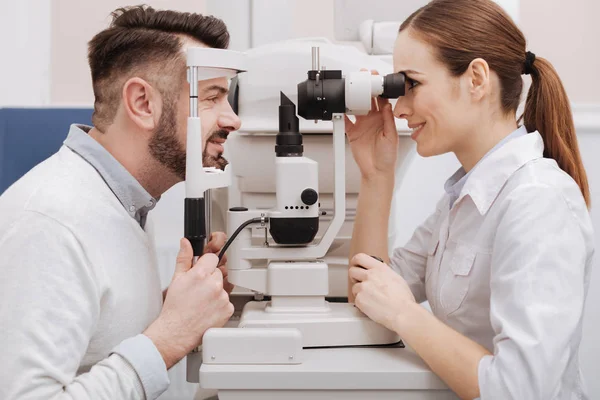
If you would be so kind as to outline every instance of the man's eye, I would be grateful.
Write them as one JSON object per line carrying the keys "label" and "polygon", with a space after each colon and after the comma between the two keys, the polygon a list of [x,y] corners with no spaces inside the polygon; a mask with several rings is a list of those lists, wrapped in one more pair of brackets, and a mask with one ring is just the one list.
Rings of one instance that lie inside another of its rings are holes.
{"label": "man's eye", "polygon": [[207,101],[209,101],[213,103],[216,103],[218,99],[218,97],[210,97],[212,98],[208,98]]}

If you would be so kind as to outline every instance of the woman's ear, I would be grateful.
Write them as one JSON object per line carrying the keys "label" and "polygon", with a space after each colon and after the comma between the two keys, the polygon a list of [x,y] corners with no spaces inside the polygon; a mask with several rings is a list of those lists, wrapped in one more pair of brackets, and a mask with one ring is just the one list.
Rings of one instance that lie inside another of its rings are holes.
{"label": "woman's ear", "polygon": [[125,113],[130,121],[142,129],[148,131],[154,131],[159,120],[160,115],[160,98],[157,93],[147,81],[138,77],[133,77],[126,81],[123,87],[122,94],[122,100]]}
{"label": "woman's ear", "polygon": [[466,75],[468,79],[469,89],[473,100],[478,101],[480,100],[489,93],[491,84],[490,79],[490,71],[488,63],[483,58],[475,58],[469,65],[466,72]]}

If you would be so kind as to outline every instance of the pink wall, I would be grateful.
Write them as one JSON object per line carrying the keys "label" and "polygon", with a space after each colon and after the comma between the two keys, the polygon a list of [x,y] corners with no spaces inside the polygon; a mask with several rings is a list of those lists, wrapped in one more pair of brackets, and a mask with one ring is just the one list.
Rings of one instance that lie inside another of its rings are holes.
{"label": "pink wall", "polygon": [[[91,81],[87,59],[87,42],[97,33],[109,25],[110,21],[110,13],[115,9],[128,4],[122,0],[82,1],[77,0],[63,0],[52,2],[51,55],[51,71],[50,90],[51,104],[56,105],[84,105],[88,106],[93,104],[93,95]],[[148,0],[140,3],[148,4],[155,8],[168,9],[203,13],[205,9],[205,0]]]}
{"label": "pink wall", "polygon": [[[572,103],[600,103],[600,48],[597,42],[600,38],[600,23],[596,20],[600,12],[600,0],[520,0],[519,25],[527,37],[531,51],[550,60],[561,75]],[[117,7],[124,5],[123,1],[115,0],[92,1],[62,0],[52,2],[50,103],[55,104],[90,105],[93,99],[86,57],[86,43],[96,33],[108,25],[110,12]],[[298,1],[294,13],[293,29],[297,31],[295,37],[308,36],[326,36],[333,40],[333,0],[304,0]],[[146,2],[157,8],[169,8],[187,11],[206,12],[206,0],[155,0]],[[316,6],[321,12],[313,12]]]}
{"label": "pink wall", "polygon": [[596,0],[521,0],[519,25],[524,32],[529,44],[529,50],[536,54],[549,60],[554,66],[560,75],[571,101],[575,103],[600,103],[600,24],[598,20],[600,13],[600,2]]}

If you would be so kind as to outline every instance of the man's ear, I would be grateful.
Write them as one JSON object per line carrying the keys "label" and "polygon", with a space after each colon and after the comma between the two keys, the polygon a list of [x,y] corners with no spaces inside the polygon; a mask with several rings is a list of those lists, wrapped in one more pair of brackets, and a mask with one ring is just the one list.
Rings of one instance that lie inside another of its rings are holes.
{"label": "man's ear", "polygon": [[156,90],[146,81],[138,77],[134,77],[127,80],[123,86],[122,95],[122,101],[125,113],[132,122],[143,130],[154,131],[159,121],[160,113],[160,97]]}
{"label": "man's ear", "polygon": [[473,100],[477,101],[483,98],[487,94],[489,93],[491,86],[489,65],[483,58],[475,58],[469,65],[465,73],[468,80],[469,90]]}

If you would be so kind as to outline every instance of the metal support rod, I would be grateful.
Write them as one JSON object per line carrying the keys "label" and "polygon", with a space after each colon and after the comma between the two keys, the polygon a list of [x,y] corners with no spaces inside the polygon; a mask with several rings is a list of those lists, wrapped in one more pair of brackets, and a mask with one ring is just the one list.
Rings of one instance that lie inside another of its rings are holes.
{"label": "metal support rod", "polygon": [[316,47],[312,47],[312,70],[316,70],[318,71],[320,67],[320,48],[315,46]]}
{"label": "metal support rod", "polygon": [[205,213],[206,235],[206,241],[205,246],[210,239],[210,236],[212,232],[212,223],[211,225],[212,220],[211,215],[212,217],[212,191],[213,190],[209,189],[204,192],[205,206]]}
{"label": "metal support rod", "polygon": [[189,67],[188,73],[189,73],[190,97],[190,112],[189,117],[198,117],[198,67]]}

